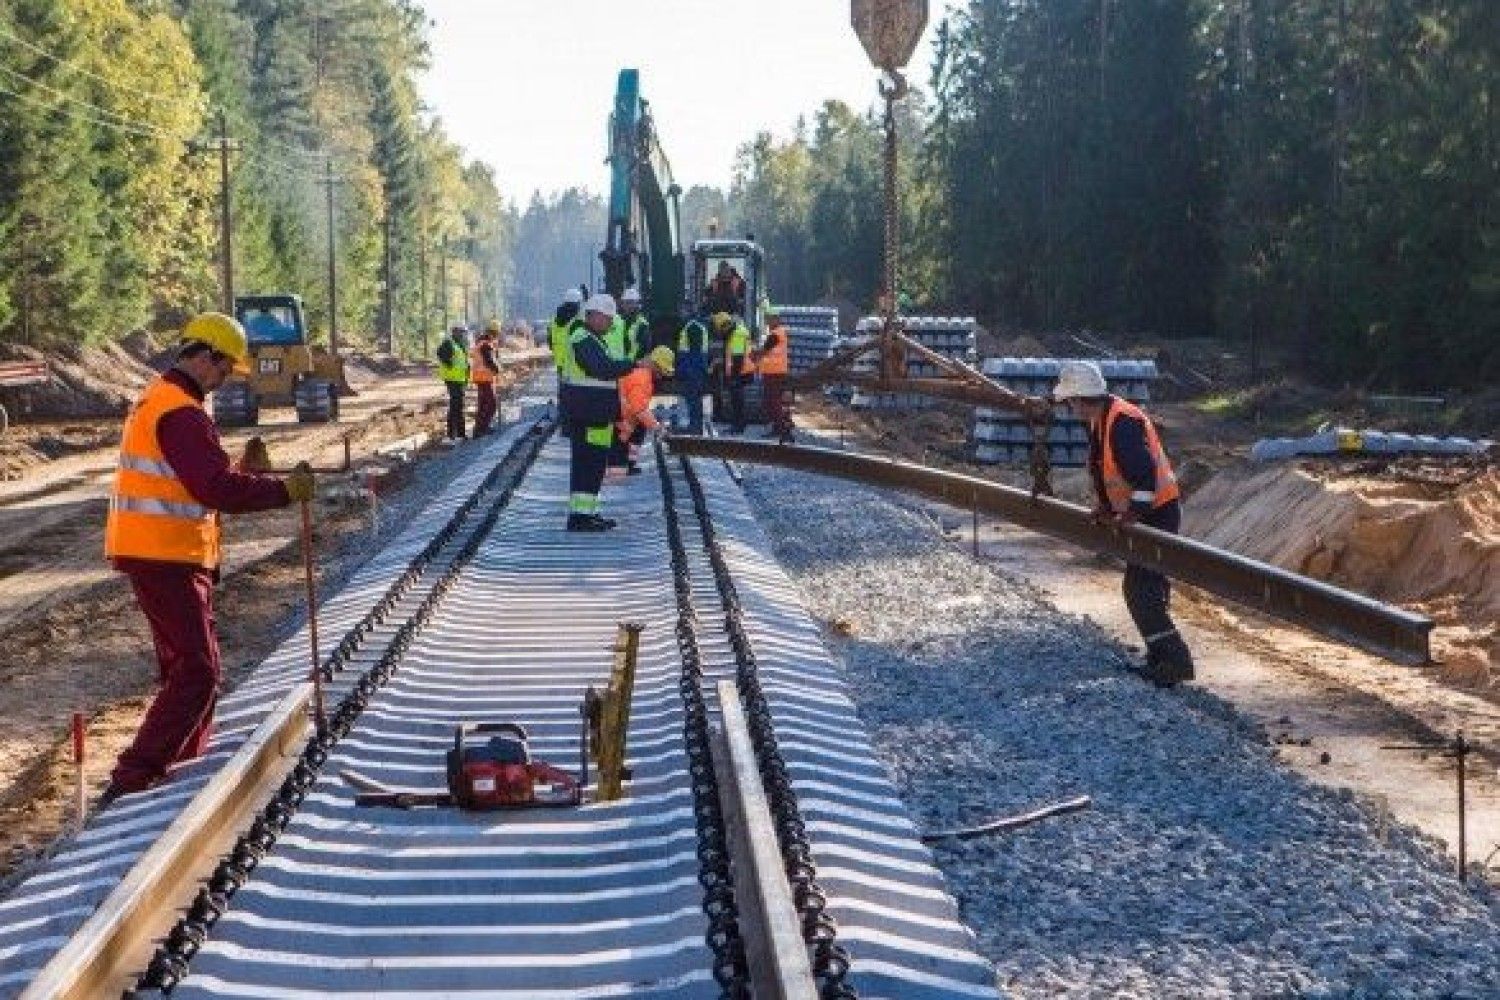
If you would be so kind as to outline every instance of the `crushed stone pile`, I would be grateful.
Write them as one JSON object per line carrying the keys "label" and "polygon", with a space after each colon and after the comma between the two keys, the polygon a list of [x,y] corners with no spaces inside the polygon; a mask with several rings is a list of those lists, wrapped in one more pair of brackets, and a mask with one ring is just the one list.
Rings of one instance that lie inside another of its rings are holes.
{"label": "crushed stone pile", "polygon": [[1407,829],[1384,830],[1375,812],[1351,795],[1314,787],[1276,762],[1263,736],[1222,701],[1198,689],[1158,693],[1121,668],[1121,652],[1093,626],[1055,611],[1037,592],[945,544],[925,514],[893,496],[785,470],[747,468],[745,484],[764,527],[815,616],[831,624],[829,642],[841,652],[877,747],[921,825],[929,829],[971,824],[1081,794],[1094,796],[1093,810],[998,837],[939,845],[935,855],[1008,996],[1131,996],[1488,997],[1500,995],[1500,908],[1486,888],[1463,889],[1434,845]]}

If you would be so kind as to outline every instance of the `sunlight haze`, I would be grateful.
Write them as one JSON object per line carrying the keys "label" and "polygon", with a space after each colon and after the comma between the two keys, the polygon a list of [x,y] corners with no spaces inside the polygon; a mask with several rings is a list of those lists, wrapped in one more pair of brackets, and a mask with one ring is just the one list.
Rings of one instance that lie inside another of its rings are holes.
{"label": "sunlight haze", "polygon": [[[852,30],[848,0],[764,0],[752,5],[723,5],[703,0],[653,0],[629,3],[605,0],[421,0],[429,16],[433,67],[420,82],[423,98],[468,155],[493,165],[501,191],[523,208],[534,190],[550,192],[577,185],[599,193],[606,189],[605,138],[618,72],[623,67],[637,67],[677,182],[686,188],[699,184],[728,188],[736,148],[762,129],[789,136],[799,115],[810,116],[825,99],[838,98],[861,110],[877,101],[876,74]],[[906,69],[912,84],[925,87],[929,75],[932,37],[944,5],[934,0],[926,36]]]}

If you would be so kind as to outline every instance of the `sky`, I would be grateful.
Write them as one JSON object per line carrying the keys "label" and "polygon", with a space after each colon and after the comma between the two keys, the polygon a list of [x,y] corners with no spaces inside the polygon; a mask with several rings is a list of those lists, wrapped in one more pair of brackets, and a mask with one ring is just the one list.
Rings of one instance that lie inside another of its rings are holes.
{"label": "sky", "polygon": [[[825,99],[838,98],[861,110],[877,101],[876,75],[851,27],[847,0],[422,0],[431,22],[432,69],[419,81],[423,99],[466,153],[493,166],[503,194],[523,208],[536,189],[545,193],[576,186],[603,193],[609,181],[604,159],[607,121],[620,68],[637,68],[676,180],[685,189],[699,183],[728,189],[736,148],[762,130],[789,137],[799,115],[810,117]],[[934,28],[944,6],[941,0],[929,0],[929,28],[906,70],[913,84],[926,85]]]}

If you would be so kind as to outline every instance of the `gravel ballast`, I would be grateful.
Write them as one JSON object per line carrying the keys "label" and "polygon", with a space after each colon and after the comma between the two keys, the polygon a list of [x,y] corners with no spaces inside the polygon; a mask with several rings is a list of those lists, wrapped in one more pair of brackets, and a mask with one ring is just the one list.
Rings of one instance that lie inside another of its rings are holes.
{"label": "gravel ballast", "polygon": [[1350,794],[1317,788],[1279,764],[1259,731],[1220,699],[1192,687],[1160,693],[1125,670],[1123,652],[1091,624],[1058,612],[1033,588],[945,542],[927,514],[902,498],[804,474],[751,466],[744,479],[752,504],[815,617],[841,626],[830,631],[878,750],[917,819],[928,830],[970,824],[1081,794],[1093,796],[1094,809],[1000,836],[936,846],[936,858],[1007,994],[1106,996],[1500,997],[1500,907],[1489,889],[1460,887],[1449,861],[1434,845],[1405,828],[1383,828],[1373,809]]}

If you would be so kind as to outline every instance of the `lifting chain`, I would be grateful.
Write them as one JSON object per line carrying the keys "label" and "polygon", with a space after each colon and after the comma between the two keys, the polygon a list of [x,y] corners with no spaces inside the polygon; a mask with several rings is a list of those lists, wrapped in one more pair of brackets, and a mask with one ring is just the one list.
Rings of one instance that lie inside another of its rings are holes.
{"label": "lifting chain", "polygon": [[[334,745],[348,733],[373,696],[392,677],[398,665],[509,502],[519,480],[551,433],[551,425],[540,425],[521,438],[398,577],[381,600],[346,635],[322,667],[328,680],[341,669],[374,629],[379,626],[459,532],[480,504],[488,500],[491,506],[456,552],[417,609],[398,629],[376,663],[355,684],[317,733],[308,739],[298,761],[269,802],[214,869],[188,909],[164,939],[127,997],[143,996],[154,990],[169,995],[187,975],[190,963],[235,895],[286,829],[315,782]],[[503,478],[508,484],[490,498]]]}
{"label": "lifting chain", "polygon": [[678,456],[691,496],[720,597],[726,631],[736,658],[736,679],[780,845],[784,867],[802,923],[803,938],[812,948],[812,968],[818,984],[820,1000],[857,1000],[858,992],[846,981],[851,959],[847,951],[836,942],[837,923],[826,911],[827,895],[816,880],[816,867],[788,765],[778,749],[771,707],[762,687],[753,648],[744,624],[743,610],[731,572],[724,557],[701,482],[686,456]]}

